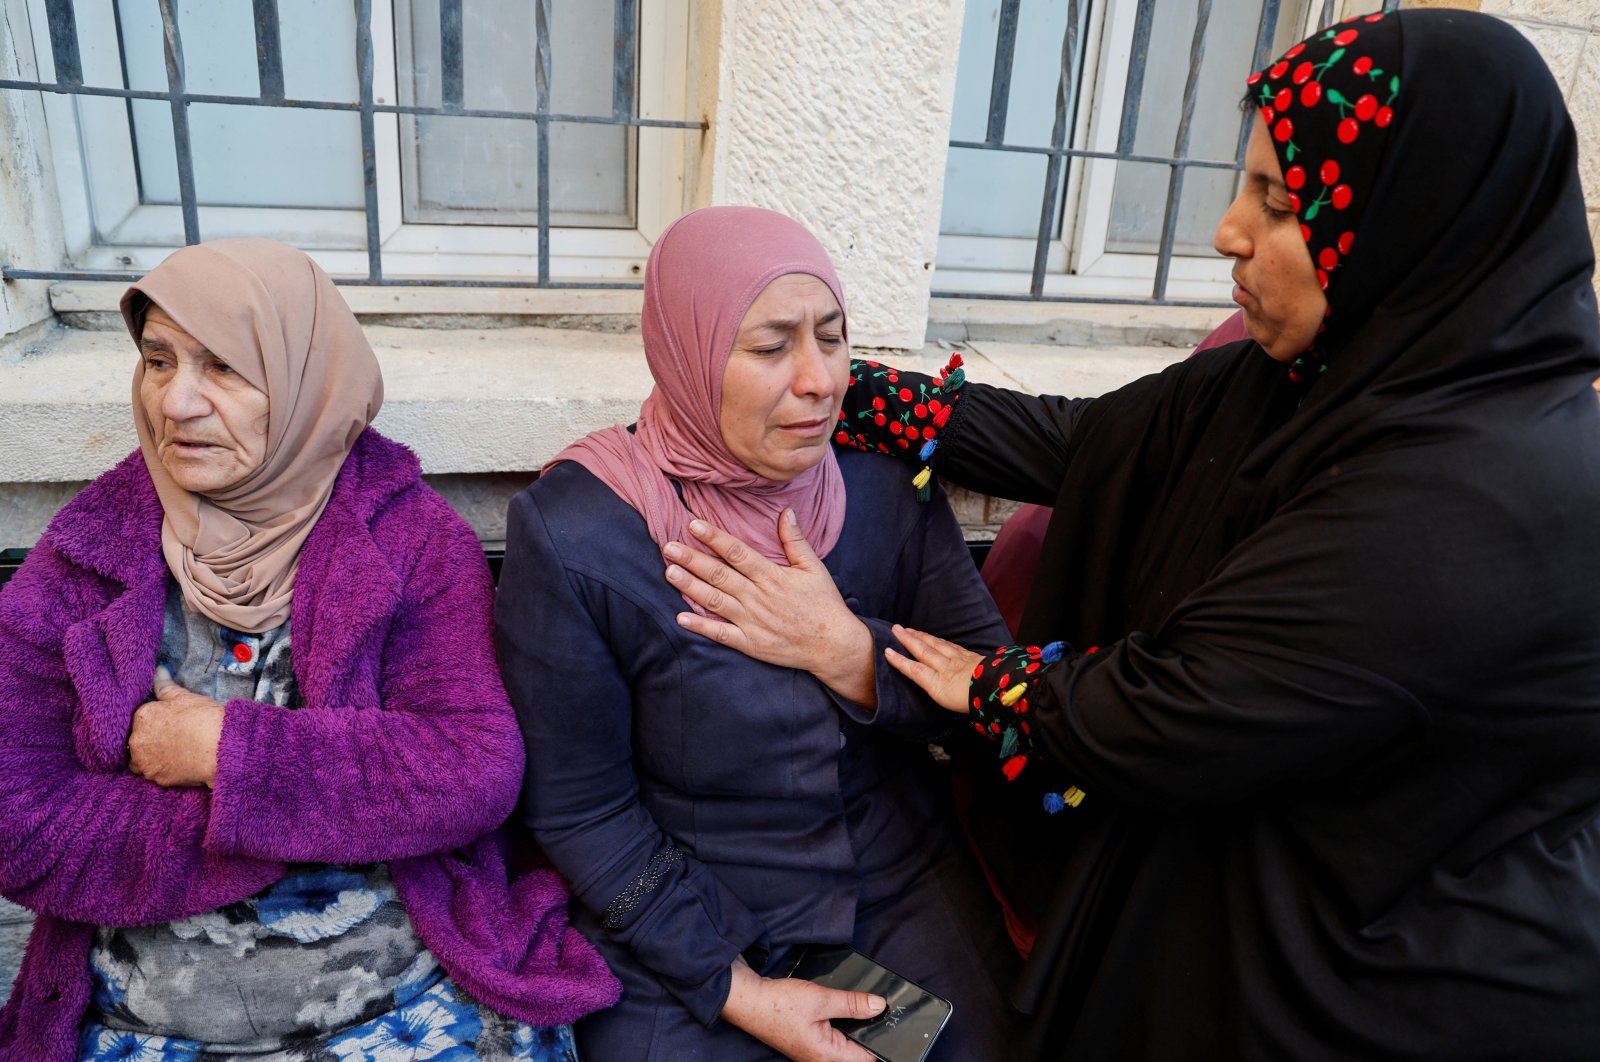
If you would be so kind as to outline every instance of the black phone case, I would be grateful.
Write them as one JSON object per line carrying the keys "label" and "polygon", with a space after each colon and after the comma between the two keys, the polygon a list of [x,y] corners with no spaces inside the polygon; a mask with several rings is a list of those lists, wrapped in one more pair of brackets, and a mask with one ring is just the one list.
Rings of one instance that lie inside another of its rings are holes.
{"label": "black phone case", "polygon": [[953,1005],[846,945],[810,945],[802,949],[789,975],[830,988],[866,992],[887,999],[886,1011],[871,1019],[833,1019],[831,1024],[884,1062],[922,1062],[952,1014]]}

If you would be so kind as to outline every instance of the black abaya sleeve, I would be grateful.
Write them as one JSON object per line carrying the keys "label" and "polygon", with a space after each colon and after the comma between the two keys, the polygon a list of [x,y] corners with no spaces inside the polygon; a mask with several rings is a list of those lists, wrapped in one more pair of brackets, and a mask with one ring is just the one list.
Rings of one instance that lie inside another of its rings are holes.
{"label": "black abaya sleeve", "polygon": [[969,381],[957,403],[947,441],[936,467],[939,475],[972,491],[1030,503],[1054,505],[1066,471],[1074,429],[1093,400],[1028,394]]}

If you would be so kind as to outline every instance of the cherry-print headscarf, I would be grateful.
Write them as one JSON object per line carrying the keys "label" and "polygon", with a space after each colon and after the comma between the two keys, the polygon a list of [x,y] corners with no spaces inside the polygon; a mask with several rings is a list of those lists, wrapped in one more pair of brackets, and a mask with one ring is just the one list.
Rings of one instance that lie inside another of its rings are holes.
{"label": "cherry-print headscarf", "polygon": [[[1288,186],[1291,209],[1299,216],[1302,233],[1331,304],[1341,264],[1351,252],[1400,102],[1400,33],[1398,20],[1381,13],[1355,18],[1330,27],[1293,46],[1272,66],[1249,77]],[[1291,365],[1290,380],[1308,385],[1326,369],[1325,351],[1320,339]]]}

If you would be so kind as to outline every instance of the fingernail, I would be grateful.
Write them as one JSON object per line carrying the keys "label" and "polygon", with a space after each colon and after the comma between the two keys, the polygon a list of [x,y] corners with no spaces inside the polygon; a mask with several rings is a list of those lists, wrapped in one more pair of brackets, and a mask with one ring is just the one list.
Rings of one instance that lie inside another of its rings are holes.
{"label": "fingernail", "polygon": [[681,559],[683,555],[683,547],[675,542],[669,542],[663,548],[663,552],[666,557],[676,560]]}
{"label": "fingernail", "polygon": [[869,1011],[873,1014],[881,1013],[886,1007],[886,1001],[883,997],[873,996],[869,1000]]}
{"label": "fingernail", "polygon": [[784,511],[784,520],[791,526],[797,526],[797,518],[793,508],[786,508]]}
{"label": "fingernail", "polygon": [[690,531],[696,535],[700,535],[704,533],[707,525],[699,519],[695,519],[690,522],[689,527]]}
{"label": "fingernail", "polygon": [[667,580],[676,581],[682,577],[684,570],[676,564],[667,566],[666,573]]}
{"label": "fingernail", "polygon": [[681,626],[687,628],[689,625],[691,614],[689,613],[678,613],[675,618],[677,623]]}

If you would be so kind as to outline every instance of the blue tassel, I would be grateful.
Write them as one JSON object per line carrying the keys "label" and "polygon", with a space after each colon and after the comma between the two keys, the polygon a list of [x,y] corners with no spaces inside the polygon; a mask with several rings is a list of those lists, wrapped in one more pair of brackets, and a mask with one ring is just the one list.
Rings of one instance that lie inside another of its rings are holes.
{"label": "blue tassel", "polygon": [[1041,661],[1047,666],[1056,664],[1062,659],[1065,649],[1065,643],[1061,641],[1055,641],[1045,646],[1041,652]]}
{"label": "blue tassel", "polygon": [[1056,814],[1063,810],[1066,806],[1066,802],[1060,793],[1052,792],[1044,794],[1043,801],[1043,809],[1049,814]]}
{"label": "blue tassel", "polygon": [[937,448],[937,439],[926,441],[919,451],[919,459],[924,462],[927,462]]}

